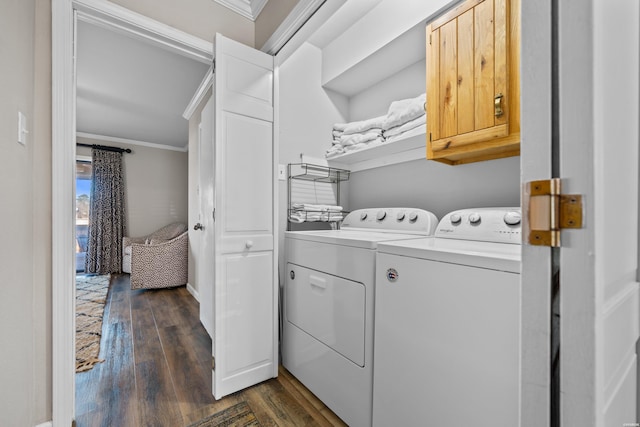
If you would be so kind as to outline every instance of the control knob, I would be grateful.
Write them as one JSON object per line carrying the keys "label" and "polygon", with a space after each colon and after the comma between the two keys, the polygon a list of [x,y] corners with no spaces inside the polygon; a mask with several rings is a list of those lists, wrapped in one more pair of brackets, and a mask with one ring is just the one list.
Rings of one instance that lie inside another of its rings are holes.
{"label": "control knob", "polygon": [[510,211],[504,214],[504,222],[508,225],[516,225],[520,224],[521,220],[521,216],[520,212],[514,211]]}
{"label": "control knob", "polygon": [[368,216],[367,212],[362,212],[360,216],[360,220],[363,221],[368,217]]}
{"label": "control knob", "polygon": [[380,221],[384,220],[385,219],[387,214],[386,211],[382,210],[379,210],[377,214],[377,220]]}
{"label": "control knob", "polygon": [[397,214],[397,220],[399,221],[403,221],[405,218],[405,212],[402,211]]}
{"label": "control knob", "polygon": [[461,215],[457,213],[454,213],[450,215],[450,222],[455,225],[456,224],[460,224],[462,219]]}
{"label": "control knob", "polygon": [[416,212],[411,212],[409,215],[409,221],[412,223],[416,222],[418,218],[418,213]]}
{"label": "control knob", "polygon": [[471,224],[479,224],[481,220],[481,217],[479,213],[475,212],[474,212],[469,215],[469,220]]}

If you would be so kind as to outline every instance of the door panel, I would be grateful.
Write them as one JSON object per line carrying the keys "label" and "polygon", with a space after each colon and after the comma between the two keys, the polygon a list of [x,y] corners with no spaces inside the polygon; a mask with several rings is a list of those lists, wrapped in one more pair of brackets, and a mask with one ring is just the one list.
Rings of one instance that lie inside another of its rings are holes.
{"label": "door panel", "polygon": [[273,261],[271,252],[262,252],[247,255],[237,254],[224,256],[220,266],[223,279],[220,284],[218,305],[217,309],[226,315],[220,317],[221,321],[220,330],[225,340],[225,344],[218,356],[219,363],[217,369],[221,370],[222,376],[232,376],[242,373],[244,369],[251,369],[271,363],[273,349],[271,324],[263,322],[264,317],[270,316],[272,293],[270,281],[264,279],[261,273],[272,270]]}
{"label": "door panel", "polygon": [[230,234],[239,232],[245,234],[246,232],[272,234],[272,209],[264,209],[272,204],[273,196],[271,176],[273,160],[271,139],[272,135],[272,123],[258,119],[224,111],[221,125],[222,137],[225,143],[221,148],[222,152],[223,179],[225,183],[225,190],[221,206],[225,214],[222,219],[226,237]]}
{"label": "door panel", "polygon": [[495,67],[494,69],[494,28],[493,1],[485,1],[473,9],[475,12],[474,29],[475,41],[475,57],[474,61],[475,67],[475,121],[476,129],[482,129],[494,126],[494,113],[493,108]]}
{"label": "door panel", "polygon": [[215,147],[214,153],[216,218],[215,223],[215,282],[213,298],[215,310],[215,319],[212,349],[214,360],[212,391],[216,399],[276,376],[277,372],[277,313],[278,299],[275,258],[275,242],[273,234],[275,228],[273,130],[273,57],[216,34],[214,87]]}

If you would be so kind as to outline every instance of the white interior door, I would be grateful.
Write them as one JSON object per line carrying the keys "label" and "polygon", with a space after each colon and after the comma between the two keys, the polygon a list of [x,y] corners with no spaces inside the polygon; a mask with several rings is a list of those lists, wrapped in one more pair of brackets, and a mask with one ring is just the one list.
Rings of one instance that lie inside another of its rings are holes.
{"label": "white interior door", "polygon": [[213,215],[214,211],[214,154],[213,96],[208,101],[202,111],[201,118],[199,141],[199,155],[198,159],[199,167],[198,193],[199,201],[199,216],[198,220],[199,236],[199,245],[198,262],[196,267],[197,281],[200,303],[200,319],[207,332],[213,337],[214,314],[213,299],[215,266],[214,259],[214,247],[215,227]]}
{"label": "white interior door", "polygon": [[273,132],[273,57],[216,34],[214,83],[215,149],[215,263],[213,355],[214,363],[212,388],[216,399],[270,378],[277,376],[277,287],[276,274],[274,192],[275,180]]}
{"label": "white interior door", "polygon": [[[583,229],[561,231],[562,246],[557,253],[557,262],[551,263],[552,251],[548,248],[523,245],[522,298],[522,350],[521,426],[606,426],[637,425],[637,367],[636,344],[639,336],[638,243],[639,45],[640,10],[638,2],[626,0],[567,0],[560,2],[537,0],[522,2],[522,66],[522,182],[559,176],[562,180],[563,194],[583,194]],[[560,297],[559,339],[560,357],[559,390],[555,403],[551,398],[550,367],[551,279],[557,266],[559,275]],[[551,406],[558,404],[558,418],[551,416]],[[554,18],[557,26],[557,38],[551,38]],[[557,103],[551,97],[554,80]],[[551,139],[557,139],[557,145],[552,149]]]}
{"label": "white interior door", "polygon": [[638,2],[629,0],[569,0],[558,2],[559,76],[559,135],[560,175],[563,179],[563,192],[585,195],[585,229],[563,232],[560,254],[561,313],[560,323],[561,425],[608,426],[636,425],[636,342],[639,336],[638,251],[638,200],[639,42],[640,12]]}

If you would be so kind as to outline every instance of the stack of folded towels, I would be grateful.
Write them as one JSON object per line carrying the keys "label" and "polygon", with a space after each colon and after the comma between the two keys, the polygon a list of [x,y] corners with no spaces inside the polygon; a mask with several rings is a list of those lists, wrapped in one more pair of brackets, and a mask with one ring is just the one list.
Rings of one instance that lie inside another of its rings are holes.
{"label": "stack of folded towels", "polygon": [[332,205],[311,204],[295,203],[292,206],[292,210],[289,216],[289,221],[297,223],[322,221],[325,222],[333,222],[343,220],[342,206]]}
{"label": "stack of folded towels", "polygon": [[333,127],[333,136],[332,147],[326,152],[326,157],[329,158],[352,151],[358,150],[374,144],[379,144],[383,142],[383,125],[387,115],[366,120],[348,123],[336,123]]}
{"label": "stack of folded towels", "polygon": [[326,152],[326,157],[331,158],[349,152],[358,150],[385,142],[389,142],[426,132],[426,117],[424,107],[427,95],[423,94],[416,97],[392,102],[386,115],[366,120],[348,123],[338,123],[334,124],[332,133],[333,137],[332,146]]}

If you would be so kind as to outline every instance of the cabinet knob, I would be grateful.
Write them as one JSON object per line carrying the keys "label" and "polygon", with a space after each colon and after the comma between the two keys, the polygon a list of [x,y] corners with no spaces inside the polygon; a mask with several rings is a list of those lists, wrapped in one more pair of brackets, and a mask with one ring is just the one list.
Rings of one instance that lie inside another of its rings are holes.
{"label": "cabinet knob", "polygon": [[246,241],[245,246],[247,249],[251,249],[249,248],[253,247],[254,243],[252,240],[248,240],[249,241]]}

